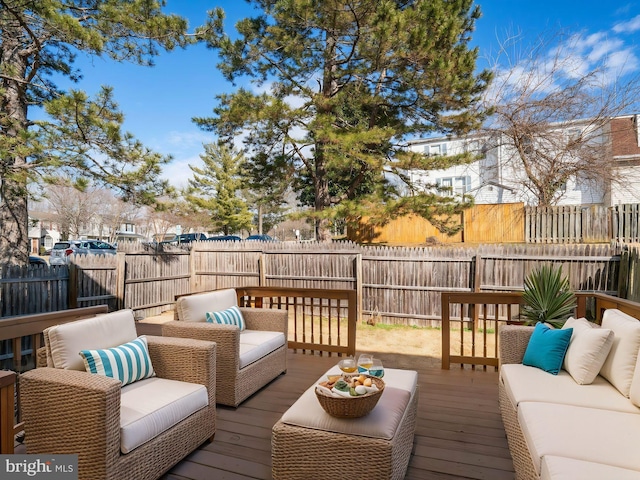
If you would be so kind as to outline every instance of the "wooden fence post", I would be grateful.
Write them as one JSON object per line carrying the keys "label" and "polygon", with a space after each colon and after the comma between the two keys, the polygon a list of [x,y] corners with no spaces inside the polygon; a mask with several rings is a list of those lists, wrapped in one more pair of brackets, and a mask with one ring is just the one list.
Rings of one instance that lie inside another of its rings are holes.
{"label": "wooden fence post", "polygon": [[0,454],[14,454],[14,449],[15,399],[15,390],[16,374],[12,371],[0,371]]}
{"label": "wooden fence post", "polygon": [[266,283],[266,274],[265,255],[263,251],[259,255],[258,259],[259,281],[259,286],[267,286]]}
{"label": "wooden fence post", "polygon": [[126,252],[117,252],[116,257],[116,299],[117,309],[121,309],[125,308],[126,284]]}
{"label": "wooden fence post", "polygon": [[618,278],[618,297],[621,298],[626,299],[628,295],[628,286],[630,271],[630,257],[628,248],[624,248],[620,255],[619,271]]}
{"label": "wooden fence post", "polygon": [[68,266],[69,271],[68,286],[68,308],[78,308],[78,303],[77,301],[78,297],[78,276],[77,265],[71,261]]}
{"label": "wooden fence post", "polygon": [[198,288],[196,272],[196,268],[194,251],[196,242],[192,242],[189,251],[189,285],[190,293],[194,293],[198,292]]}
{"label": "wooden fence post", "polygon": [[355,286],[356,294],[357,316],[357,321],[362,323],[363,297],[363,264],[362,253],[357,253],[355,259]]}

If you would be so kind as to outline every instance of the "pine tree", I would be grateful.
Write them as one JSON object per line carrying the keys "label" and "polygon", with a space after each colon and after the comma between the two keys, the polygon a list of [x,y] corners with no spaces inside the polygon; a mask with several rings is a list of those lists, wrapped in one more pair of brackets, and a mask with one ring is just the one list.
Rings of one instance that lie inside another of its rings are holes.
{"label": "pine tree", "polygon": [[[160,165],[170,160],[147,149],[130,134],[120,131],[123,118],[109,88],[105,88],[92,100],[83,91],[62,92],[53,81],[59,74],[77,82],[81,75],[74,67],[74,60],[77,53],[109,57],[117,61],[128,61],[143,65],[151,65],[153,57],[161,50],[184,46],[192,41],[186,34],[186,22],[183,18],[161,13],[165,1],[143,0],[0,0],[0,224],[3,232],[0,238],[0,264],[25,264],[28,256],[28,183],[35,179],[50,180],[61,174],[72,176],[81,188],[89,184],[114,186],[122,198],[144,204],[152,203],[156,195],[167,190],[167,183],[159,181]],[[48,120],[32,122],[28,110],[33,106],[44,106],[49,116]]]}
{"label": "pine tree", "polygon": [[242,154],[235,153],[225,145],[204,144],[205,153],[200,156],[204,163],[204,167],[189,166],[193,172],[193,179],[189,179],[189,187],[186,193],[186,200],[200,211],[205,211],[209,213],[213,227],[222,231],[226,235],[244,230],[251,230],[253,216],[244,200],[238,195],[243,186],[242,169],[245,162]]}
{"label": "pine tree", "polygon": [[398,214],[415,212],[429,219],[459,211],[464,205],[453,204],[450,198],[420,193],[409,184],[410,197],[404,196],[401,182],[409,182],[403,171],[409,168],[443,168],[454,163],[470,160],[467,156],[431,158],[407,151],[404,147],[408,138],[427,135],[434,132],[462,134],[480,125],[485,113],[475,107],[490,78],[489,72],[474,74],[477,51],[467,47],[479,12],[471,0],[359,0],[355,1],[251,0],[251,4],[262,9],[262,15],[240,21],[236,26],[240,37],[234,41],[223,29],[224,12],[219,8],[210,15],[208,45],[219,51],[221,62],[218,66],[231,82],[248,75],[259,86],[269,81],[270,90],[259,95],[243,87],[231,94],[220,95],[212,117],[193,119],[198,125],[230,140],[243,133],[246,149],[273,158],[274,151],[288,160],[290,167],[282,171],[307,179],[313,189],[311,196],[318,240],[329,240],[329,220],[334,217],[352,218],[367,215],[382,222]]}

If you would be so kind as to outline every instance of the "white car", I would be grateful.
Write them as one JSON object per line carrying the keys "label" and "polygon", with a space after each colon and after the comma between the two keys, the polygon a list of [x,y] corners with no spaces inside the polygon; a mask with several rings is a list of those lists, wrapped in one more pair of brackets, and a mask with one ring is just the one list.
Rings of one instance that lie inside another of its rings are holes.
{"label": "white car", "polygon": [[49,262],[50,265],[65,265],[69,263],[69,257],[78,250],[80,243],[79,241],[64,241],[56,242],[52,248],[50,255]]}
{"label": "white car", "polygon": [[51,251],[49,265],[65,265],[69,263],[70,256],[73,254],[80,254],[91,255],[98,254],[115,255],[117,250],[110,243],[94,240],[84,240],[80,241],[70,240],[55,243]]}

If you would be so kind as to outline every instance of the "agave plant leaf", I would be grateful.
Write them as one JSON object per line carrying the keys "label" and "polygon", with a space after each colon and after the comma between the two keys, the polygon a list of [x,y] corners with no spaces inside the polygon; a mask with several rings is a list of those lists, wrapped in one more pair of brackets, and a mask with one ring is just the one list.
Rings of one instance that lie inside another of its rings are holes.
{"label": "agave plant leaf", "polygon": [[555,268],[549,265],[544,265],[533,271],[525,278],[523,295],[524,303],[522,313],[529,323],[546,322],[556,326],[561,326],[564,322],[574,311],[576,304],[576,298],[569,285],[568,279],[562,275],[561,267]]}

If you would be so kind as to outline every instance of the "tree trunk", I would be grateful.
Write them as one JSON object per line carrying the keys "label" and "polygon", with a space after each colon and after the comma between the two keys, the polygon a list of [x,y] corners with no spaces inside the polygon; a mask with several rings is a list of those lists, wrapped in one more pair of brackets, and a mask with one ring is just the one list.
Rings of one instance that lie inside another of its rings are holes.
{"label": "tree trunk", "polygon": [[14,36],[15,31],[9,24],[2,33],[0,48],[0,55],[3,72],[11,72],[11,77],[7,76],[2,79],[1,116],[1,133],[5,147],[10,152],[0,159],[0,234],[3,238],[0,242],[0,263],[4,265],[11,264],[27,264],[29,252],[28,225],[26,158],[16,153],[15,149],[19,146],[19,136],[28,129],[27,108],[28,103],[24,84],[13,79],[24,79],[26,74],[26,58],[22,56],[16,39],[20,36]]}

